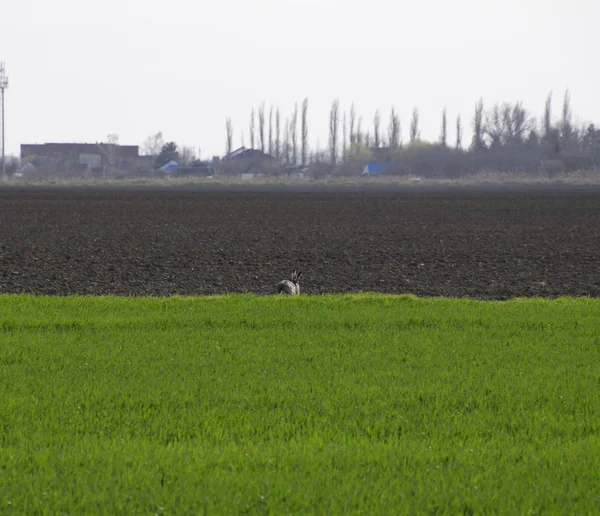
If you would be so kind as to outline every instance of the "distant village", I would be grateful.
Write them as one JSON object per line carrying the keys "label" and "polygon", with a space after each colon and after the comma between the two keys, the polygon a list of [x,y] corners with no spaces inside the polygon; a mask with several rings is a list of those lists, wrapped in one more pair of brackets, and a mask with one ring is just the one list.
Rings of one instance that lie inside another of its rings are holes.
{"label": "distant village", "polygon": [[[20,166],[13,168],[12,174],[18,178],[75,178],[79,179],[92,178],[169,177],[197,177],[212,178],[218,176],[236,177],[247,180],[268,177],[282,177],[291,179],[320,178],[331,177],[335,168],[327,156],[311,155],[305,164],[285,164],[272,155],[260,149],[241,147],[223,156],[213,156],[209,159],[202,160],[179,150],[173,142],[165,144],[157,155],[142,155],[138,145],[125,145],[102,143],[63,143],[21,144]],[[352,162],[352,173],[347,175],[379,175],[391,171],[392,153],[388,147],[364,148],[361,153],[355,154],[351,160],[348,153],[345,164]]]}
{"label": "distant village", "polygon": [[236,176],[246,179],[268,175],[279,175],[284,174],[290,177],[303,178],[306,167],[279,167],[274,157],[258,149],[241,147],[222,157],[214,156],[207,160],[193,158],[183,159],[175,149],[170,155],[166,144],[166,156],[156,155],[140,155],[139,145],[121,145],[117,143],[45,143],[43,144],[22,144],[20,156],[21,166],[13,171],[19,177],[69,177],[86,178],[112,176],[119,177],[151,176],[158,177],[179,177],[183,176],[212,177],[219,175]]}

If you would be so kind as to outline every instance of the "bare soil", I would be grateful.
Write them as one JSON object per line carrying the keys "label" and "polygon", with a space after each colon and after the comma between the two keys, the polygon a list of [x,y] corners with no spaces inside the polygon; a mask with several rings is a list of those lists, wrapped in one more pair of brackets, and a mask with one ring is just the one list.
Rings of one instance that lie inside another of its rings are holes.
{"label": "bare soil", "polygon": [[9,187],[0,190],[0,292],[49,294],[190,295],[232,292],[274,293],[276,283],[296,268],[303,271],[302,292],[309,294],[364,291],[502,299],[524,296],[600,296],[600,190],[596,187],[553,188],[281,188],[95,188]]}

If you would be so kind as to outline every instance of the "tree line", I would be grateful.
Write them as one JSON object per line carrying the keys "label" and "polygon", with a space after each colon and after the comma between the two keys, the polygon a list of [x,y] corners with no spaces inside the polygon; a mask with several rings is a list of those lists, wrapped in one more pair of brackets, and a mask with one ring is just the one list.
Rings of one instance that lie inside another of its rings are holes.
{"label": "tree line", "polygon": [[[333,100],[329,110],[327,147],[323,149],[308,149],[308,99],[295,103],[290,115],[283,121],[279,107],[262,105],[251,110],[247,136],[250,149],[258,149],[274,157],[282,169],[311,167],[322,174],[345,175],[359,175],[368,161],[383,161],[389,164],[388,174],[411,174],[426,177],[455,177],[484,170],[499,172],[542,172],[551,175],[578,169],[593,170],[600,168],[600,129],[593,124],[578,127],[573,122],[569,90],[564,93],[560,115],[556,120],[552,112],[552,92],[547,96],[540,122],[521,102],[508,102],[496,103],[486,108],[482,98],[475,103],[471,120],[472,138],[470,142],[463,142],[464,128],[461,115],[449,122],[446,107],[441,111],[439,137],[434,141],[426,141],[421,137],[419,109],[414,108],[408,123],[408,142],[403,142],[402,125],[397,109],[393,106],[385,119],[378,109],[368,122],[358,115],[354,102],[346,112],[341,110],[339,100]],[[232,118],[226,118],[226,154],[233,152],[234,128]],[[454,124],[454,139],[450,141],[448,126]],[[243,129],[240,133],[241,145],[245,147],[245,135]]]}

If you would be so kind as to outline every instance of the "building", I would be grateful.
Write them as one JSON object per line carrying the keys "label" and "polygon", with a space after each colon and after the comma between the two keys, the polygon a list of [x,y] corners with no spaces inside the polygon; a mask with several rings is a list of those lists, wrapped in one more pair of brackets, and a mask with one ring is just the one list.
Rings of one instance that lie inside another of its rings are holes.
{"label": "building", "polygon": [[372,161],[367,163],[364,167],[362,174],[363,176],[378,175],[382,175],[388,172],[391,168],[391,162],[374,162]]}
{"label": "building", "polygon": [[270,174],[274,168],[277,168],[277,162],[274,157],[258,149],[250,149],[242,147],[222,157],[220,169],[226,174],[231,175],[243,175],[248,178],[250,175],[255,176],[263,174]]}
{"label": "building", "polygon": [[369,149],[371,156],[371,160],[365,163],[362,174],[363,176],[378,175],[384,175],[391,172],[392,168],[392,157],[393,153],[391,147],[370,147]]}
{"label": "building", "polygon": [[38,170],[61,171],[86,171],[101,172],[107,167],[123,170],[133,170],[141,167],[138,145],[122,145],[111,143],[45,143],[43,144],[21,144],[21,161],[33,164]]}

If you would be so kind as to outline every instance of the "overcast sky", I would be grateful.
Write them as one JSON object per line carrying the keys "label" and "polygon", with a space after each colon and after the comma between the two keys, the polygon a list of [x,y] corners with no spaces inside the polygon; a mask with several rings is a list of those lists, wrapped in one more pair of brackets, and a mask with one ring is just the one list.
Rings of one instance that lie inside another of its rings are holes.
{"label": "overcast sky", "polygon": [[488,107],[495,102],[520,100],[539,118],[548,92],[554,90],[554,114],[558,117],[564,90],[570,89],[575,121],[600,123],[600,65],[598,61],[600,4],[597,0],[460,0],[398,1],[368,0],[222,0],[218,1],[152,0],[0,0],[0,61],[5,61],[10,84],[6,94],[6,145],[8,154],[18,154],[20,143],[69,142],[95,142],[105,140],[108,133],[117,133],[122,144],[141,144],[149,134],[162,131],[166,140],[201,148],[203,158],[225,152],[225,117],[233,118],[235,147],[239,146],[242,129],[247,147],[250,109],[262,102],[279,106],[285,118],[298,100],[309,99],[309,137],[311,146],[326,147],[329,105],[336,96],[344,110],[354,101],[365,126],[379,107],[386,126],[392,104],[400,113],[404,141],[408,139],[409,116],[414,106],[420,109],[422,137],[437,139],[442,108],[447,105],[453,141],[455,116],[460,113],[466,125],[465,138],[469,138],[473,106],[481,96]]}

